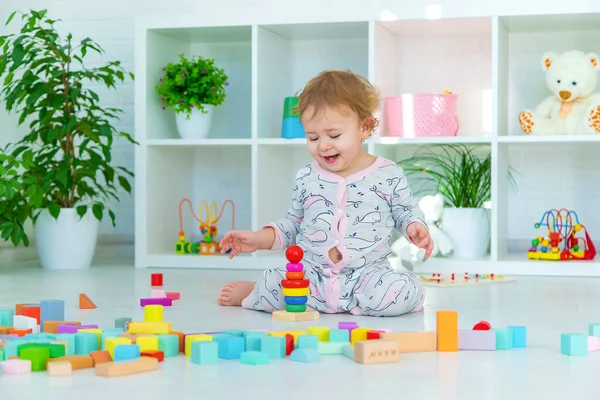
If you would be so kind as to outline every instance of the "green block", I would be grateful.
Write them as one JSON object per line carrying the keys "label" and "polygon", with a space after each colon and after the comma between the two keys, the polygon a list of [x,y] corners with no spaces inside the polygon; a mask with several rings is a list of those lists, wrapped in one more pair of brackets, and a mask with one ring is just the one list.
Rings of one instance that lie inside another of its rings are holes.
{"label": "green block", "polygon": [[30,360],[32,367],[32,371],[41,371],[46,370],[46,363],[50,356],[50,349],[43,347],[31,347],[20,350],[20,359],[26,360]]}
{"label": "green block", "polygon": [[506,328],[496,328],[492,330],[496,331],[496,350],[507,350],[513,348],[513,330]]}
{"label": "green block", "polygon": [[0,362],[6,360],[6,357],[5,352],[3,348],[0,348]]}
{"label": "green block", "polygon": [[247,352],[242,352],[240,356],[240,360],[242,364],[255,365],[263,365],[269,363],[269,358],[268,354],[257,351],[245,351]]}
{"label": "green block", "polygon": [[586,356],[588,353],[588,336],[584,334],[574,333],[562,333],[561,336],[561,353],[570,356]]}
{"label": "green block", "polygon": [[165,357],[170,357],[179,355],[179,336],[172,334],[162,334],[158,335],[159,343],[159,350],[163,351]]}
{"label": "green block", "polygon": [[19,357],[21,357],[23,351],[27,349],[35,349],[44,348],[48,349],[49,353],[49,358],[55,358],[62,357],[66,355],[65,350],[65,346],[61,344],[37,343],[25,343],[18,347],[17,352]]}
{"label": "green block", "polygon": [[290,304],[286,304],[286,311],[289,312],[305,312],[306,310],[306,304],[300,304],[296,305]]}
{"label": "green block", "polygon": [[343,355],[343,350],[345,346],[350,346],[350,342],[319,342],[318,347],[319,353],[323,355]]}

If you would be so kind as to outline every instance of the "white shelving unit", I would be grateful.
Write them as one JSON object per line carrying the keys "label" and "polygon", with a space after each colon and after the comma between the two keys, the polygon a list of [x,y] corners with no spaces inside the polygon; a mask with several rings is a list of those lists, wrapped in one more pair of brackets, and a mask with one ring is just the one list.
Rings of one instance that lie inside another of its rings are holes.
{"label": "white shelving unit", "polygon": [[[284,215],[290,203],[291,181],[297,169],[310,160],[304,139],[281,139],[281,122],[284,97],[295,95],[311,77],[324,69],[350,69],[365,76],[381,89],[382,97],[404,93],[439,92],[447,89],[459,95],[460,130],[457,137],[408,139],[389,137],[383,111],[378,114],[383,124],[365,146],[369,152],[398,160],[411,155],[421,145],[460,143],[489,147],[493,157],[492,218],[491,253],[483,260],[432,259],[419,267],[418,272],[470,272],[524,275],[573,275],[600,276],[600,259],[589,262],[543,262],[526,260],[530,240],[538,234],[533,225],[547,209],[563,207],[576,210],[594,239],[600,239],[600,214],[595,206],[600,195],[600,135],[533,137],[521,134],[516,115],[524,108],[532,108],[548,93],[538,59],[547,50],[562,51],[572,48],[600,52],[600,12],[574,15],[530,15],[429,19],[306,21],[300,23],[229,25],[224,22],[205,27],[189,18],[140,19],[136,26],[136,138],[140,143],[136,151],[136,266],[168,268],[236,268],[261,269],[285,264],[282,252],[259,252],[230,259],[224,256],[175,255],[174,246],[180,229],[178,207],[181,199],[190,198],[196,212],[201,200],[220,205],[229,198],[235,202],[235,229],[256,229]],[[210,138],[195,141],[179,139],[171,111],[162,111],[154,89],[165,63],[176,60],[179,54],[212,56],[230,77],[225,104],[217,108]],[[183,209],[184,230],[189,241],[200,239],[187,203]],[[221,234],[232,227],[231,213],[228,205],[218,226]],[[508,167],[518,170],[516,191],[509,186]]]}

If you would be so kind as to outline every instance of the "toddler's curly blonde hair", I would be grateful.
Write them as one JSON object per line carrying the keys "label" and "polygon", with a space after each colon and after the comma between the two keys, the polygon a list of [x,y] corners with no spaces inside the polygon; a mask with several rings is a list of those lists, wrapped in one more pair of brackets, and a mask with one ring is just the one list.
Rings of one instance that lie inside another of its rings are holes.
{"label": "toddler's curly blonde hair", "polygon": [[326,108],[333,109],[344,105],[357,114],[360,122],[368,124],[371,132],[375,129],[379,122],[373,115],[379,106],[380,98],[379,90],[363,77],[350,71],[334,70],[325,70],[310,80],[298,96],[300,101],[295,111],[302,117],[306,115],[307,109],[312,107],[312,114],[308,117],[313,117]]}

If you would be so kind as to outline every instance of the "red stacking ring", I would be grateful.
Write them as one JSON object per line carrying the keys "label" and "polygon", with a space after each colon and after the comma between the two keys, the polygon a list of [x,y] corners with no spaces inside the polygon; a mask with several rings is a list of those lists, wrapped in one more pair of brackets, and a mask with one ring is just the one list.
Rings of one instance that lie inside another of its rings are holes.
{"label": "red stacking ring", "polygon": [[309,280],[304,279],[306,280],[283,280],[282,279],[281,284],[283,288],[305,288],[309,287]]}

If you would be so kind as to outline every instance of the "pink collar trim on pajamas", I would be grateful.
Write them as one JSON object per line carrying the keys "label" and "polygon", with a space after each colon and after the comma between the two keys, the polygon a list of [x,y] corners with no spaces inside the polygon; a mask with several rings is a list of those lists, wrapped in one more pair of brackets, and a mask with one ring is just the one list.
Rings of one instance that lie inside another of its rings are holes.
{"label": "pink collar trim on pajamas", "polygon": [[315,161],[313,161],[312,166],[313,170],[314,170],[323,176],[338,182],[344,181],[348,183],[358,181],[362,179],[366,176],[374,172],[378,168],[382,167],[387,162],[392,162],[380,156],[378,156],[373,163],[369,166],[352,174],[347,177],[343,177],[337,174],[331,172],[324,169]]}

